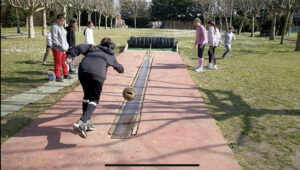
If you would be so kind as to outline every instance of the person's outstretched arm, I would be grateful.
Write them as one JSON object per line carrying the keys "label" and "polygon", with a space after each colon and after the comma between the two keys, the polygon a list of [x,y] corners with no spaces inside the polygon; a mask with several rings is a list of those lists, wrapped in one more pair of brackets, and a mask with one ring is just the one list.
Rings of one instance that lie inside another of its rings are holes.
{"label": "person's outstretched arm", "polygon": [[84,55],[94,46],[90,44],[81,44],[79,45],[78,45],[69,49],[66,53],[67,54],[67,58],[75,57],[81,55],[79,54],[84,54]]}
{"label": "person's outstretched arm", "polygon": [[124,73],[124,67],[119,63],[118,62],[116,59],[117,58],[114,58],[114,62],[112,66],[118,73]]}

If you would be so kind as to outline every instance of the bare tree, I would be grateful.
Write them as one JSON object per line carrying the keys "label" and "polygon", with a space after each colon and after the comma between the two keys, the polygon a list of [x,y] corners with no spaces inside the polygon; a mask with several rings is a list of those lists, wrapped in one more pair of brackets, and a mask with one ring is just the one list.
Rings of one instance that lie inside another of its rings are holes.
{"label": "bare tree", "polygon": [[104,6],[103,14],[105,17],[105,29],[107,29],[108,25],[108,17],[110,17],[114,10],[114,1],[110,0],[103,0],[103,8]]}
{"label": "bare tree", "polygon": [[84,5],[86,0],[73,0],[73,1],[72,3],[77,13],[78,27],[78,31],[81,31],[81,24],[80,26],[81,22],[81,14],[84,9]]}
{"label": "bare tree", "polygon": [[249,1],[249,12],[251,16],[252,20],[251,25],[251,33],[250,37],[254,37],[255,29],[255,19],[257,16],[265,6],[266,5],[266,1],[264,0],[253,0]]}
{"label": "bare tree", "polygon": [[122,15],[128,18],[131,18],[131,16],[134,20],[134,25],[136,29],[137,22],[137,18],[142,15],[146,13],[148,4],[146,0],[120,0],[120,11]]}
{"label": "bare tree", "polygon": [[28,32],[28,38],[34,38],[35,36],[34,28],[33,15],[38,12],[44,9],[43,4],[45,0],[29,0],[31,1],[25,0],[4,0],[5,3],[21,10],[24,11],[24,12],[28,19],[29,20],[28,25],[29,25]]}
{"label": "bare tree", "polygon": [[250,5],[252,0],[238,0],[238,5],[241,12],[242,12],[243,18],[242,22],[240,24],[238,32],[238,36],[241,33],[245,20],[249,14],[250,12]]}
{"label": "bare tree", "polygon": [[[65,19],[67,14],[67,9],[69,5],[72,1],[70,0],[56,0],[56,4],[57,3],[61,6],[63,10],[62,11],[64,15]],[[65,26],[68,24],[65,22],[64,26]]]}
{"label": "bare tree", "polygon": [[228,30],[229,25],[228,24],[228,17],[232,16],[231,15],[232,10],[231,7],[231,1],[233,0],[216,0],[215,15],[220,18],[219,19],[220,30],[223,30],[223,21],[222,23],[223,18],[225,19],[226,29]]}
{"label": "bare tree", "polygon": [[88,13],[88,21],[91,21],[91,16],[92,14],[95,10],[97,3],[97,1],[91,0],[86,0],[84,6],[85,11]]}
{"label": "bare tree", "polygon": [[52,3],[55,1],[51,0],[44,0],[42,3],[43,8],[44,6],[43,13],[43,25],[42,34],[44,37],[47,33],[47,18],[46,13],[47,15],[47,10],[48,10],[51,4]]}
{"label": "bare tree", "polygon": [[[226,28],[228,31],[229,25],[231,28],[232,24],[232,20],[233,6],[233,0],[217,0],[220,2],[218,2],[220,5],[222,7],[218,9],[221,10],[217,12],[221,14],[219,15],[225,19]],[[230,18],[230,19],[228,24],[228,17]]]}
{"label": "bare tree", "polygon": [[282,5],[283,1],[283,0],[268,0],[267,3],[267,7],[268,11],[272,14],[272,22],[271,31],[270,35],[269,40],[275,40],[276,32],[276,21],[278,12],[280,12],[280,9],[277,8],[276,5],[275,1],[277,1],[277,5],[278,4]]}
{"label": "bare tree", "polygon": [[214,20],[215,10],[215,0],[195,0],[194,3],[194,8],[198,10],[196,11],[201,11],[202,15],[203,15],[204,23],[209,19]]}
{"label": "bare tree", "polygon": [[281,4],[280,4],[276,1],[275,0],[276,8],[280,10],[280,11],[284,11],[286,13],[284,22],[284,26],[282,30],[282,32],[280,44],[283,44],[284,37],[289,23],[289,19],[290,17],[291,11],[297,8],[299,8],[299,0],[285,0],[285,2]]}
{"label": "bare tree", "polygon": [[104,1],[102,0],[96,0],[95,4],[95,8],[99,14],[98,25],[98,29],[100,29],[101,25],[101,19],[103,14],[104,8]]}
{"label": "bare tree", "polygon": [[298,32],[296,46],[295,51],[300,51],[300,28],[299,26]]}

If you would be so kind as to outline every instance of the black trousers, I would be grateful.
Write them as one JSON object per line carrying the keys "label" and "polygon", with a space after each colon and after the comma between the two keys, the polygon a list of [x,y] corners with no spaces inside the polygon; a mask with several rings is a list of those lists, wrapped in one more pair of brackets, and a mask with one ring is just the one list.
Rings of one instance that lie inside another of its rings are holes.
{"label": "black trousers", "polygon": [[216,61],[215,52],[216,46],[212,47],[210,47],[208,51],[209,58],[209,62],[210,64],[213,59],[213,64],[216,65]]}
{"label": "black trousers", "polygon": [[96,108],[96,107],[99,102],[100,97],[102,90],[103,83],[99,81],[95,80],[82,76],[81,77],[79,73],[79,79],[82,86],[84,92],[83,103],[82,102],[83,109],[83,113],[80,119],[81,120],[85,122],[87,122],[90,118],[91,115]]}
{"label": "black trousers", "polygon": [[202,47],[201,49],[199,44],[198,47],[198,56],[199,58],[203,58],[203,54],[205,47],[205,43]]}
{"label": "black trousers", "polygon": [[85,100],[89,100],[90,102],[94,102],[98,104],[99,102],[99,100],[102,90],[103,83],[99,81],[84,77],[79,75],[79,79],[82,86],[84,92],[84,96],[83,99]]}

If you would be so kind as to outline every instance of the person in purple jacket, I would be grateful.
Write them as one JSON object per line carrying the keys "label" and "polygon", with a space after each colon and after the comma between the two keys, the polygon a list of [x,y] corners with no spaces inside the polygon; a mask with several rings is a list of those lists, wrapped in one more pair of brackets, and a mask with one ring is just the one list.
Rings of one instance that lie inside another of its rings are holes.
{"label": "person in purple jacket", "polygon": [[203,54],[205,46],[207,43],[208,42],[206,30],[202,24],[201,25],[201,20],[199,18],[195,18],[194,21],[194,25],[196,29],[196,39],[195,43],[194,48],[198,47],[198,60],[199,64],[195,69],[196,72],[202,72],[203,70],[203,65],[204,61]]}

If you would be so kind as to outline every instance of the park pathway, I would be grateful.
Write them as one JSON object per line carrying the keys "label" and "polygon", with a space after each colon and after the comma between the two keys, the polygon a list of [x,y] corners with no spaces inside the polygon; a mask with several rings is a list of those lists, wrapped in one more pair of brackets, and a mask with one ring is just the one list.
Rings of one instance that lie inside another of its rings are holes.
{"label": "park pathway", "polygon": [[31,103],[33,103],[49,95],[58,91],[59,90],[69,86],[78,80],[78,76],[74,74],[73,79],[68,80],[64,80],[64,82],[49,81],[48,83],[45,83],[37,87],[21,93],[22,94],[17,94],[13,96],[1,100],[1,117],[17,111],[27,105]]}
{"label": "park pathway", "polygon": [[[59,102],[53,106],[19,133],[1,145],[1,168],[6,170],[15,169],[116,169],[137,169],[137,167],[105,167],[105,164],[123,163],[128,164],[200,164],[200,167],[183,167],[179,169],[213,169],[232,170],[240,168],[215,121],[208,111],[190,75],[178,53],[170,52],[156,52],[153,62],[143,107],[140,125],[136,136],[130,139],[111,139],[108,133],[111,123],[114,119],[123,100],[121,93],[124,88],[130,85],[145,54],[144,52],[125,52],[119,55],[118,59],[125,67],[127,73],[119,74],[110,68],[108,72],[108,78],[105,82],[99,105],[92,118],[96,127],[95,131],[89,132],[86,140],[73,133],[72,124],[81,116],[81,102],[83,94],[80,86],[66,96]],[[173,167],[144,167],[139,169],[177,169]]]}

